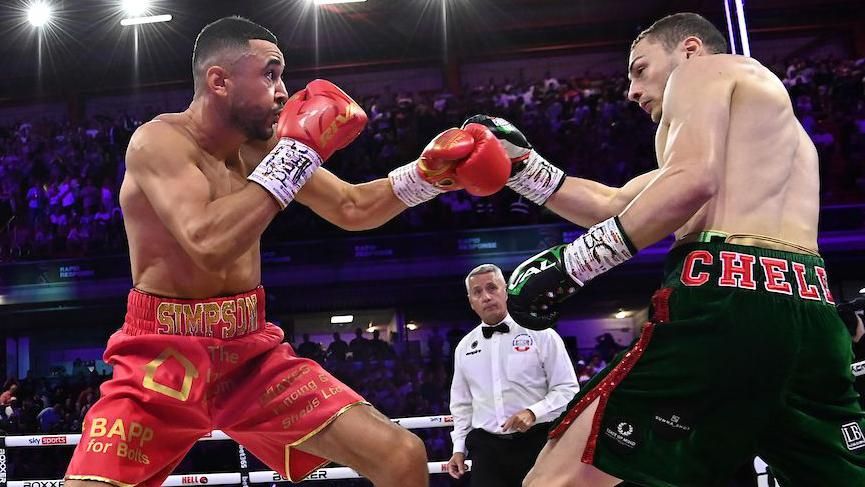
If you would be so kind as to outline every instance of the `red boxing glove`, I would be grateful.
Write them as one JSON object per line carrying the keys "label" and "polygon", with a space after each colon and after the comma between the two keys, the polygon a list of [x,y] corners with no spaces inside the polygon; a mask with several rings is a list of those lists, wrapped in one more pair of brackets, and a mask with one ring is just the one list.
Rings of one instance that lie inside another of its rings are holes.
{"label": "red boxing glove", "polygon": [[285,208],[318,167],[337,150],[346,146],[358,136],[367,122],[367,117],[359,105],[335,85],[326,80],[314,80],[304,89],[296,93],[286,102],[279,119],[276,132],[279,138],[277,145],[259,164],[252,172],[247,179],[260,185],[272,195],[281,208]]}
{"label": "red boxing glove", "polygon": [[500,141],[492,133],[487,127],[476,123],[469,123],[462,130],[472,135],[475,143],[475,147],[471,154],[465,161],[458,164],[455,170],[457,184],[474,196],[489,196],[501,190],[506,184],[510,175],[512,164]]}
{"label": "red boxing glove", "polygon": [[395,195],[408,206],[413,206],[433,198],[442,192],[464,188],[473,195],[486,196],[496,192],[505,186],[511,169],[511,162],[501,144],[487,128],[479,124],[469,124],[463,129],[452,128],[436,136],[427,146],[418,160],[396,169],[388,175]]}
{"label": "red boxing glove", "polygon": [[501,144],[488,128],[480,124],[472,123],[461,129],[452,128],[442,133],[427,145],[419,159],[417,169],[423,179],[441,189],[446,190],[464,189],[474,196],[487,196],[495,193],[503,188],[507,182],[511,168],[508,157]]}
{"label": "red boxing glove", "polygon": [[456,169],[457,163],[469,156],[475,147],[475,140],[469,132],[454,127],[439,134],[425,147],[417,164],[417,170],[423,180],[444,191],[462,189],[461,185],[456,182],[457,174]]}
{"label": "red boxing glove", "polygon": [[362,108],[350,97],[333,83],[320,78],[309,83],[306,88],[292,95],[286,103],[281,113],[276,130],[277,136],[281,138],[287,137],[305,144],[318,153],[322,160],[327,160],[335,151],[349,145],[361,132],[369,119]]}

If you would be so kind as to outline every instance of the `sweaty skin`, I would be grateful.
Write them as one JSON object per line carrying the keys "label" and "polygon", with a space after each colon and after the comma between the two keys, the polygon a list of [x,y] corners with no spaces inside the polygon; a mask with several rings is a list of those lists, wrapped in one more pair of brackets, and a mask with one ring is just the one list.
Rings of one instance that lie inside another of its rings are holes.
{"label": "sweaty skin", "polygon": [[[659,125],[655,140],[659,168],[634,179],[621,188],[612,188],[586,179],[568,178],[561,189],[548,200],[547,206],[569,220],[586,227],[617,215],[636,248],[644,248],[675,232],[677,238],[705,230],[765,236],[816,253],[819,204],[819,177],[817,151],[794,115],[791,101],[781,81],[757,61],[749,58],[706,52],[699,38],[689,37],[670,52],[647,36],[633,47],[628,64],[630,85],[629,99],[639,104]],[[612,487],[622,481],[578,460],[585,449],[599,402],[598,398],[587,406],[562,436],[547,443],[522,485],[549,487],[578,485]]]}
{"label": "sweaty skin", "polygon": [[[260,236],[280,210],[280,204],[261,186],[245,179],[276,144],[274,130],[281,108],[289,98],[281,78],[285,59],[276,45],[264,40],[249,40],[249,47],[233,59],[220,58],[208,65],[190,107],[182,113],[163,114],[135,131],[127,150],[125,178],[119,194],[129,244],[133,283],[138,290],[164,297],[196,299],[239,294],[256,288],[261,283]],[[379,486],[427,486],[426,454],[420,439],[397,426],[372,407],[352,407],[295,448],[355,469]],[[379,226],[407,208],[394,194],[388,178],[356,185],[346,183],[322,167],[316,170],[294,198],[337,226],[353,231]],[[105,487],[108,483],[98,480],[67,480],[68,487]],[[283,346],[270,352],[269,359],[291,363]]]}
{"label": "sweaty skin", "polygon": [[[199,298],[237,294],[258,286],[261,280],[260,236],[280,209],[274,199],[257,184],[248,182],[246,177],[276,143],[275,137],[260,141],[238,133],[225,119],[214,115],[220,111],[203,97],[196,99],[183,113],[163,114],[138,129],[133,136],[127,150],[127,170],[119,195],[129,245],[134,287],[153,294],[170,297]],[[394,195],[387,178],[356,185],[348,184],[323,168],[319,168],[299,192],[296,199],[329,221],[345,229],[358,230],[379,226],[407,208]],[[252,40],[251,52],[238,59],[232,67],[233,79],[243,99],[238,104],[249,113],[262,112],[257,128],[261,133],[272,134],[277,111],[287,98],[284,85],[280,79],[284,58],[276,46],[266,41]]]}
{"label": "sweaty skin", "polygon": [[740,56],[695,52],[672,71],[662,45],[647,39],[636,44],[629,58],[629,75],[632,80],[628,98],[642,106],[659,125],[656,137],[656,151],[659,169],[637,177],[620,189],[583,179],[569,177],[561,189],[550,198],[546,206],[571,221],[587,227],[618,214],[627,234],[638,248],[644,248],[674,232],[677,237],[704,230],[722,231],[732,234],[755,234],[779,239],[816,252],[817,226],[819,207],[819,179],[817,153],[813,144],[795,117],[789,96],[780,80],[757,61]]}

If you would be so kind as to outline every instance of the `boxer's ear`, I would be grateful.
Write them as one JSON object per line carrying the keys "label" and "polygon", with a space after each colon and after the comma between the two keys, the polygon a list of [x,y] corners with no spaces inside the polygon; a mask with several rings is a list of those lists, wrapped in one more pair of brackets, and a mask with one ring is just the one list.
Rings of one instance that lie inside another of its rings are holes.
{"label": "boxer's ear", "polygon": [[215,65],[208,68],[205,74],[205,78],[207,90],[219,96],[227,96],[228,74],[227,70],[221,66]]}
{"label": "boxer's ear", "polygon": [[695,36],[690,36],[682,41],[681,47],[685,54],[687,59],[694,55],[698,55],[700,51],[702,51],[704,47],[703,42],[701,39]]}

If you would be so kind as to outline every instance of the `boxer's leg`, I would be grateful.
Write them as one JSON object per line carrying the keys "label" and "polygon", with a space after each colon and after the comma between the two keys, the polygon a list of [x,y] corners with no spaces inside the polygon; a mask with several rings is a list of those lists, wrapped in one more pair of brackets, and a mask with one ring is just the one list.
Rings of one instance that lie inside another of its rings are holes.
{"label": "boxer's leg", "polygon": [[592,486],[600,487],[616,485],[622,481],[605,473],[593,466],[580,461],[586,446],[592,427],[592,421],[598,406],[598,398],[586,408],[568,428],[561,437],[549,441],[539,455],[534,466],[524,480],[523,485],[527,487]]}
{"label": "boxer's leg", "polygon": [[223,350],[238,359],[223,379],[227,387],[219,387],[224,392],[214,397],[214,424],[241,444],[269,466],[296,483],[330,460],[355,469],[379,486],[411,487],[428,485],[425,447],[418,437],[393,423],[366,403],[363,398],[311,360],[297,357],[288,344],[280,344],[283,332],[269,324],[260,334],[222,343]]}
{"label": "boxer's leg", "polygon": [[331,460],[354,469],[369,479],[378,487],[411,487],[428,485],[427,457],[424,444],[419,437],[405,429],[396,425],[372,407],[366,405],[350,409],[313,437],[296,447],[299,450]]}

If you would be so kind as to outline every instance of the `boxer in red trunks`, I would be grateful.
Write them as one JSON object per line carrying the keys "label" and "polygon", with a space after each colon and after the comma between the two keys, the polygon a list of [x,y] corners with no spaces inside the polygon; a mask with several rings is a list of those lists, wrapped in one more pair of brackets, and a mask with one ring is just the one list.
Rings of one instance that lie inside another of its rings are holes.
{"label": "boxer in red trunks", "polygon": [[265,322],[259,237],[274,217],[294,199],[341,227],[354,230],[379,226],[408,207],[431,198],[442,191],[464,187],[479,193],[496,191],[505,185],[510,163],[501,146],[484,126],[447,130],[429,144],[420,159],[393,171],[388,178],[351,186],[319,166],[337,150],[349,144],[364,128],[367,116],[351,98],[329,82],[317,79],[289,99],[281,78],[285,60],[272,33],[247,19],[228,17],[206,26],[197,38],[193,54],[195,95],[187,111],[161,115],[136,130],[127,149],[127,170],[120,194],[129,244],[134,289],[130,292],[125,323],[109,340],[104,359],[114,366],[114,376],[101,387],[102,396],[85,417],[82,437],[66,473],[66,487],[160,485],[198,439],[213,429],[222,429],[277,472],[297,482],[329,460],[351,467],[381,486],[423,486],[429,484],[424,445],[415,435],[397,426],[311,360],[297,357],[278,327]]}

